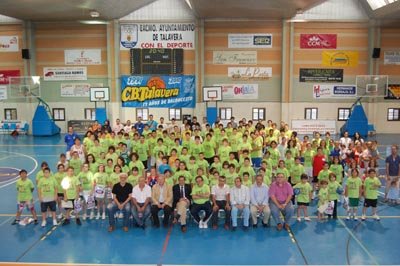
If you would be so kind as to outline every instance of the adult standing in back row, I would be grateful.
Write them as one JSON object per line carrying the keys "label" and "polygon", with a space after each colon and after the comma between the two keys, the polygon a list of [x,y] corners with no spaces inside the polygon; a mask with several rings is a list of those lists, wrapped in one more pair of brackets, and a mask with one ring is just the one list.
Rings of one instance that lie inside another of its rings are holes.
{"label": "adult standing in back row", "polygon": [[400,157],[398,154],[398,146],[396,145],[392,145],[391,148],[391,153],[386,159],[386,180],[385,197],[385,201],[387,201],[387,198],[388,192],[392,182],[396,182],[396,189],[398,192],[399,188],[400,167]]}

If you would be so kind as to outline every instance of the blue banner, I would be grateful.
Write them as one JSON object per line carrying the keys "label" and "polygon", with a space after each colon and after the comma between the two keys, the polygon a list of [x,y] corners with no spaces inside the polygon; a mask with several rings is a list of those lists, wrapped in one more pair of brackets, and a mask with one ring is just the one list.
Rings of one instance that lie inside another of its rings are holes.
{"label": "blue banner", "polygon": [[135,76],[121,76],[121,93],[122,107],[149,108],[194,108],[196,101],[196,91],[195,76],[191,75],[175,75],[171,76],[149,75],[139,75]]}

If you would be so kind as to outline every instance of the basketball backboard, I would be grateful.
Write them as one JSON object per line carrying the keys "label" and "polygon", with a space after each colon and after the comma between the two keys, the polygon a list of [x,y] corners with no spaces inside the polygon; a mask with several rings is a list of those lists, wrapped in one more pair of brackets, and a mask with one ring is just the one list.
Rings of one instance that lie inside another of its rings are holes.
{"label": "basketball backboard", "polygon": [[107,87],[91,87],[90,90],[90,101],[93,102],[106,102],[110,101],[109,88]]}
{"label": "basketball backboard", "polygon": [[40,76],[21,76],[19,77],[9,77],[9,95],[11,99],[21,99],[40,97],[41,95],[41,91]]}
{"label": "basketball backboard", "polygon": [[386,75],[358,75],[357,77],[356,75],[357,96],[360,97],[386,97],[388,93],[388,76]]}
{"label": "basketball backboard", "polygon": [[203,89],[203,102],[209,102],[218,101],[222,101],[222,86],[204,86]]}

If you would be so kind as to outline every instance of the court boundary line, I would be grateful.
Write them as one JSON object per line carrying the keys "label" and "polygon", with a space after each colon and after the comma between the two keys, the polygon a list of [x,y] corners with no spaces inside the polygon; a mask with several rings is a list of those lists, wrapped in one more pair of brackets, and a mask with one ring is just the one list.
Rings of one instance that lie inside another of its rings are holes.
{"label": "court boundary line", "polygon": [[296,238],[290,226],[288,232],[288,233],[292,241],[296,246],[302,257],[304,261],[305,265],[309,265],[309,263],[305,255]]}

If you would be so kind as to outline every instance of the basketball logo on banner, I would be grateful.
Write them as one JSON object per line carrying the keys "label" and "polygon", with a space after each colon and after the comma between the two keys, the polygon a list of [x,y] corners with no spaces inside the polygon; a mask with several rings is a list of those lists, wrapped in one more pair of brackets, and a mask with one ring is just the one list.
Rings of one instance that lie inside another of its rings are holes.
{"label": "basketball logo on banner", "polygon": [[138,25],[136,24],[128,24],[124,25],[121,25],[121,37],[120,42],[122,47],[128,49],[136,47],[138,40]]}

